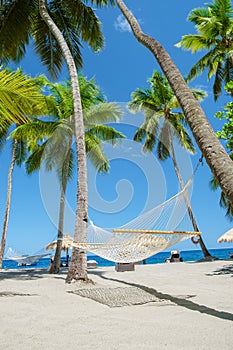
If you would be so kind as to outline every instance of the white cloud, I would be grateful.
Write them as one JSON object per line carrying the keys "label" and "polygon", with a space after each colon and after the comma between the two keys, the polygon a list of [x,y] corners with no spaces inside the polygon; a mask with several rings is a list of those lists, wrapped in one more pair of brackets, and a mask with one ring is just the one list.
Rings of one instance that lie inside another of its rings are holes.
{"label": "white cloud", "polygon": [[127,21],[124,17],[123,15],[119,15],[114,23],[114,25],[115,29],[121,32],[131,32],[131,29]]}

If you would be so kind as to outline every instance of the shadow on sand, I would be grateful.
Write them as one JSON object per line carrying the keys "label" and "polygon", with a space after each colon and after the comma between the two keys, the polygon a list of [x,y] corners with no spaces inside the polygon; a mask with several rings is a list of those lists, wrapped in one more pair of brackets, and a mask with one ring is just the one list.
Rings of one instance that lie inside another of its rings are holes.
{"label": "shadow on sand", "polygon": [[64,280],[64,276],[68,275],[67,274],[68,268],[61,268],[59,274],[49,274],[47,270],[48,269],[41,268],[43,269],[30,269],[24,268],[26,269],[20,269],[10,270],[5,269],[0,272],[0,280],[8,279],[23,280],[34,280],[40,278],[48,277]]}
{"label": "shadow on sand", "polygon": [[216,310],[207,306],[198,304],[190,300],[187,300],[191,297],[195,297],[193,296],[179,297],[164,293],[160,292],[153,288],[150,288],[146,286],[134,283],[123,281],[119,279],[106,277],[102,272],[93,271],[92,273],[98,275],[102,278],[106,280],[117,282],[124,284],[124,285],[133,286],[141,289],[160,299],[166,300],[171,302],[177,305],[193,311],[195,311],[215,317],[226,320],[233,321],[233,314],[228,312]]}
{"label": "shadow on sand", "polygon": [[229,265],[227,265],[212,272],[213,273],[206,274],[207,276],[222,275],[230,274],[232,278],[233,276],[233,264]]}
{"label": "shadow on sand", "polygon": [[[226,320],[233,321],[233,314],[228,312],[216,310],[207,306],[198,304],[188,299],[194,296],[179,297],[164,293],[160,292],[153,288],[150,288],[146,286],[134,283],[127,282],[120,279],[106,277],[104,271],[90,270],[89,272],[94,275],[96,275],[103,279],[110,281],[118,282],[125,285],[130,286],[136,287],[141,289],[160,299],[167,300],[171,302],[176,305],[183,307],[190,310],[195,311],[215,317]],[[59,274],[48,274],[46,269],[28,269],[17,271],[19,270],[6,270],[0,275],[0,279],[7,279],[12,278],[18,280],[34,280],[40,278],[44,278],[46,273],[46,278],[53,278],[65,280],[65,277],[67,273],[67,267],[60,270]],[[217,270],[207,276],[221,275],[224,274],[233,274],[233,265],[229,265]]]}

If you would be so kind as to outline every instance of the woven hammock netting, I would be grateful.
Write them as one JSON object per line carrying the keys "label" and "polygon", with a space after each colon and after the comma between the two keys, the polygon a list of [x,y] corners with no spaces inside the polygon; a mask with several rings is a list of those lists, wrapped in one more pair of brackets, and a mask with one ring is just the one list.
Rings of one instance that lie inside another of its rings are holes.
{"label": "woven hammock netting", "polygon": [[118,263],[125,263],[138,262],[166,249],[182,241],[198,235],[200,232],[180,231],[174,231],[182,219],[187,210],[188,191],[192,181],[191,179],[180,193],[169,199],[165,202],[146,212],[136,218],[118,229],[110,230],[103,229],[96,226],[91,222],[87,229],[88,243],[72,242],[72,246],[91,252],[108,260]]}

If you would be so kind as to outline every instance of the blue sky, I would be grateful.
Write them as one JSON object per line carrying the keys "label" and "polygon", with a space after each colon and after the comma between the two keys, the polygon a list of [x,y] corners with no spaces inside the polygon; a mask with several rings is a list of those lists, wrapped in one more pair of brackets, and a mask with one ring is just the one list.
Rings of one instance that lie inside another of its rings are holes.
{"label": "blue sky", "polygon": [[[178,192],[178,185],[172,165],[169,160],[162,164],[157,161],[155,156],[147,155],[144,159],[141,150],[141,146],[131,142],[134,131],[143,116],[128,115],[125,108],[132,92],[138,88],[147,88],[147,80],[155,69],[159,68],[152,54],[135,40],[124,19],[117,8],[110,8],[96,11],[103,24],[103,31],[105,38],[105,47],[101,53],[93,54],[85,45],[83,51],[84,65],[83,74],[89,78],[94,77],[109,101],[119,102],[125,112],[125,116],[116,127],[126,134],[126,139],[122,145],[113,150],[106,148],[107,155],[111,158],[111,169],[108,175],[96,175],[94,169],[88,164],[89,180],[89,215],[96,225],[103,227],[119,227],[146,210]],[[15,168],[13,182],[12,205],[9,224],[7,245],[21,252],[34,253],[42,248],[56,237],[56,223],[59,191],[54,174],[47,175],[42,172],[27,177],[23,168]],[[193,55],[173,46],[180,40],[182,35],[195,32],[193,25],[186,20],[189,12],[193,7],[203,6],[205,1],[180,0],[179,5],[173,1],[159,2],[152,0],[128,0],[127,4],[133,11],[144,31],[159,40],[169,53],[182,73],[186,75],[200,55]],[[209,187],[209,181],[211,176],[208,166],[204,164],[195,176],[191,201],[199,228],[203,233],[203,238],[208,248],[230,248],[229,244],[217,244],[217,238],[233,226],[225,217],[225,212],[218,206],[219,192],[212,192]],[[225,97],[219,99],[216,104],[213,100],[211,86],[204,75],[192,82],[191,86],[203,89],[209,94],[202,106],[214,130],[218,130],[222,124],[213,116],[216,111],[222,109],[226,101]],[[69,186],[67,197],[68,204],[65,231],[73,235],[74,223],[74,215],[76,196],[76,182],[75,175]],[[0,201],[1,219],[4,213],[8,167],[10,162],[10,150],[8,146],[1,156],[1,173],[0,190],[2,194]],[[24,71],[33,76],[43,73],[47,74],[30,47],[27,54],[21,65]],[[191,157],[179,150],[180,164],[184,176],[187,181],[200,156],[198,149],[196,155]],[[181,249],[198,249],[190,241],[186,241],[177,247]],[[58,80],[62,81],[68,77],[65,68]]]}

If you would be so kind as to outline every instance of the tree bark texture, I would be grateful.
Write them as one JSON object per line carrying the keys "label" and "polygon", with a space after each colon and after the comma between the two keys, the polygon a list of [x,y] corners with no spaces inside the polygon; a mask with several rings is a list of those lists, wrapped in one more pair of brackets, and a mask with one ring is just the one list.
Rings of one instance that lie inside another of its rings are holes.
{"label": "tree bark texture", "polygon": [[61,263],[62,241],[64,234],[63,229],[64,231],[64,215],[65,207],[66,191],[68,180],[69,167],[70,159],[70,151],[72,143],[72,139],[69,139],[67,154],[66,153],[63,166],[64,168],[64,175],[63,173],[64,180],[62,181],[61,188],[60,204],[59,209],[59,221],[58,225],[57,244],[56,249],[54,257],[54,261],[51,264],[49,269],[49,273],[53,273],[55,274],[59,272],[60,267]]}
{"label": "tree bark texture", "polygon": [[[78,161],[78,181],[77,202],[76,215],[74,239],[75,241],[86,242],[87,238],[88,205],[87,173],[86,159],[85,140],[83,117],[77,70],[74,60],[67,44],[61,32],[48,13],[45,0],[39,0],[39,9],[41,16],[48,26],[59,45],[61,49],[68,67],[71,82],[73,102],[76,146],[76,150]],[[88,281],[87,272],[87,260],[85,251],[74,248],[73,249],[72,257],[69,270],[65,281],[70,284],[73,279],[78,279]]]}
{"label": "tree bark texture", "polygon": [[9,219],[11,202],[12,188],[12,178],[14,166],[15,164],[17,147],[18,141],[14,139],[14,142],[12,154],[12,158],[8,173],[8,178],[7,193],[6,208],[5,212],[4,219],[2,234],[0,250],[0,269],[2,269],[2,262],[4,255],[6,243],[7,232]]}
{"label": "tree bark texture", "polygon": [[176,96],[199,148],[204,156],[213,174],[217,178],[219,185],[229,200],[233,205],[233,163],[224,148],[216,137],[214,132],[206,117],[204,112],[197,101],[189,88],[180,72],[168,54],[158,41],[148,35],[143,33],[136,19],[126,6],[123,0],[117,0],[118,7],[130,25],[136,39],[143,45],[150,50],[158,62],[161,68]]}
{"label": "tree bark texture", "polygon": [[[183,190],[185,186],[184,182],[177,163],[175,153],[174,147],[172,139],[171,140],[171,147],[172,159],[175,171],[181,188],[181,190]],[[191,221],[193,228],[195,232],[200,232],[195,218],[193,212],[190,201],[185,192],[184,194],[184,198],[186,205],[189,217]],[[198,238],[198,243],[199,243],[203,253],[204,257],[210,257],[211,255],[206,247],[202,238],[201,235]]]}

